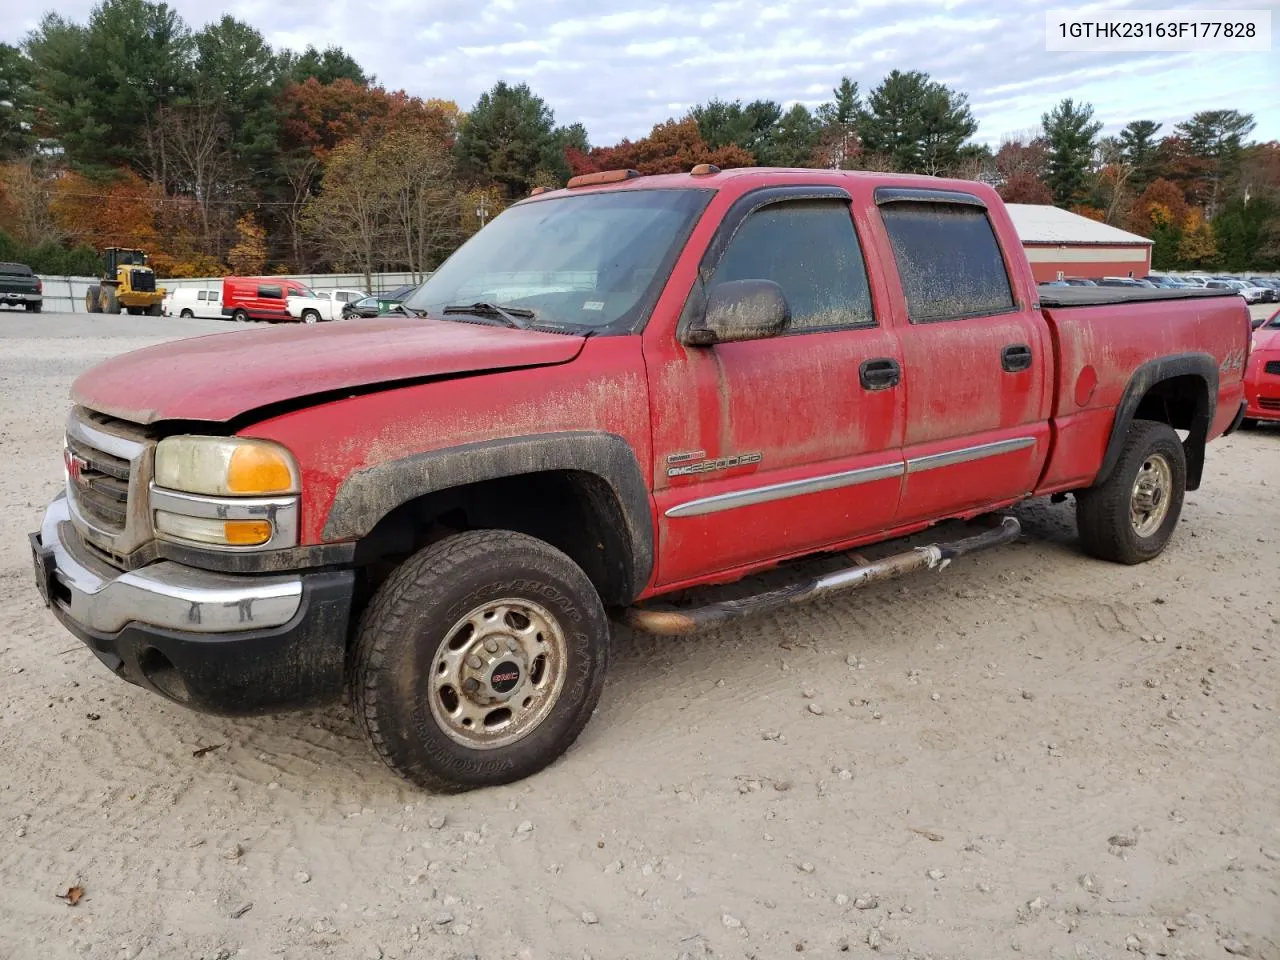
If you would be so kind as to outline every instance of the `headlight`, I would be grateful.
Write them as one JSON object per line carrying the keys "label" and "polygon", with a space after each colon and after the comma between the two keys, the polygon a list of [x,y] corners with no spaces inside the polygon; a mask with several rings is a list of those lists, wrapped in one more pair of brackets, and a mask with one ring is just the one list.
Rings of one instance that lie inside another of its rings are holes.
{"label": "headlight", "polygon": [[156,486],[172,490],[220,496],[254,496],[297,493],[299,489],[299,473],[295,462],[287,450],[277,444],[262,440],[195,436],[176,436],[161,440],[156,447],[154,473]]}

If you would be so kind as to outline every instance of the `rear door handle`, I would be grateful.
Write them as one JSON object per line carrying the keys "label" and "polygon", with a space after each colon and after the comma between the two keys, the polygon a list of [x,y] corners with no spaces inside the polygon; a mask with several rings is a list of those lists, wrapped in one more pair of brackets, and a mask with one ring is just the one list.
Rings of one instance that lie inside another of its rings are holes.
{"label": "rear door handle", "polygon": [[1001,352],[1002,366],[1005,372],[1013,373],[1029,369],[1033,361],[1033,356],[1030,346],[1023,344],[1012,344],[1004,347]]}
{"label": "rear door handle", "polygon": [[876,358],[863,361],[860,365],[859,370],[860,383],[863,388],[870,391],[875,391],[887,389],[897,385],[901,379],[901,368],[898,362],[891,358]]}

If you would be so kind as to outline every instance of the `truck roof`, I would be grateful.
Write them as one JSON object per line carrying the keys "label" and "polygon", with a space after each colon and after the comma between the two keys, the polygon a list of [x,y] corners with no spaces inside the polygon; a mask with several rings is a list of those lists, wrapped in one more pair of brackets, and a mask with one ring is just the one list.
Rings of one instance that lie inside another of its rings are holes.
{"label": "truck roof", "polygon": [[[634,175],[628,178],[558,189],[522,199],[519,204],[585,193],[625,190],[673,189],[732,190],[736,193],[743,193],[757,187],[784,185],[837,184],[845,180],[873,186],[897,186],[960,191],[988,196],[995,194],[990,187],[980,182],[910,174],[806,168],[744,167],[703,173],[688,172],[668,174]],[[627,171],[609,171],[623,176]]]}

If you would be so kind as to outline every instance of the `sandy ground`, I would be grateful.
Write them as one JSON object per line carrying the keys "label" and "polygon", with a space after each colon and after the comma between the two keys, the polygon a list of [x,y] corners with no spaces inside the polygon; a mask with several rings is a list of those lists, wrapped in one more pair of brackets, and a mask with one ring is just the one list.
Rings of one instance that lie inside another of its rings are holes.
{"label": "sandy ground", "polygon": [[[60,484],[60,431],[70,379],[97,359],[157,340],[226,328],[215,322],[0,314],[0,495],[6,505],[0,549],[0,787],[0,958],[99,958],[776,958],[786,955],[963,958],[1280,957],[1280,669],[1275,581],[1280,537],[1280,429],[1235,435],[1212,446],[1204,487],[1189,496],[1180,532],[1163,558],[1135,569],[1102,564],[1079,554],[1071,504],[1030,503],[1017,511],[1027,530],[1020,543],[963,561],[940,575],[899,582],[687,640],[659,640],[618,631],[618,657],[598,713],[574,749],[543,775],[510,787],[441,799],[400,783],[364,745],[346,707],[238,722],[193,714],[116,680],[38,604],[25,537]],[[75,884],[87,892],[75,908],[54,897]]]}

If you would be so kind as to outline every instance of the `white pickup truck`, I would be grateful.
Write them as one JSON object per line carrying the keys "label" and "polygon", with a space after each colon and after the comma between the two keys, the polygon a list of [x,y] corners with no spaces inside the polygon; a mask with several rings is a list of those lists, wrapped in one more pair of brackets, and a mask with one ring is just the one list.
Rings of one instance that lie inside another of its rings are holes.
{"label": "white pickup truck", "polygon": [[314,296],[299,296],[291,293],[287,298],[286,307],[290,315],[308,323],[343,319],[343,308],[350,302],[354,302],[367,296],[365,292],[352,289],[335,289],[314,292]]}

